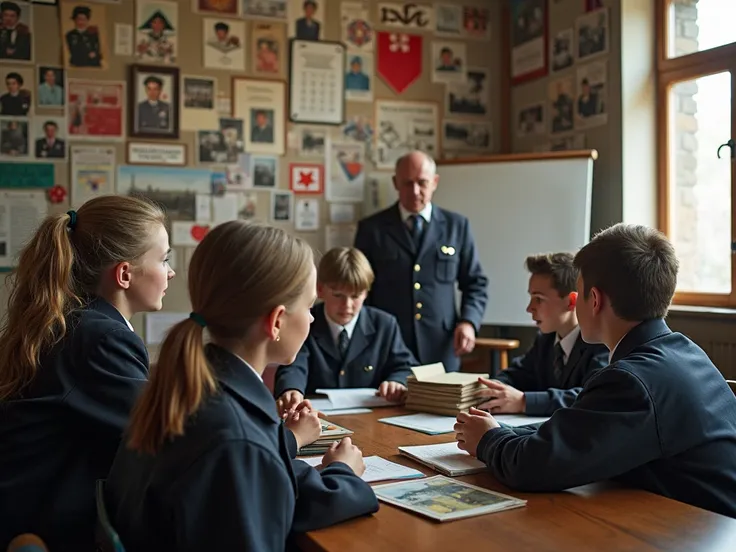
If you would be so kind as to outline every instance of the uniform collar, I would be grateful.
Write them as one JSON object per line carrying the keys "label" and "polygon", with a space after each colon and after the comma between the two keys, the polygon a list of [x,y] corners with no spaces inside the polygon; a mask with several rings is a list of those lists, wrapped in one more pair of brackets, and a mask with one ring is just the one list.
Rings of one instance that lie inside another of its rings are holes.
{"label": "uniform collar", "polygon": [[87,306],[87,308],[94,310],[122,323],[125,323],[131,331],[135,330],[128,319],[124,317],[116,307],[101,297],[96,297],[91,300]]}
{"label": "uniform collar", "polygon": [[332,335],[333,339],[337,342],[339,336],[343,329],[347,331],[348,339],[352,338],[353,332],[361,313],[360,312],[347,324],[343,326],[336,323],[330,319],[325,310],[324,311],[324,316]]}
{"label": "uniform collar", "polygon": [[564,337],[560,338],[558,334],[555,335],[555,344],[559,342],[564,354],[565,362],[570,357],[571,353],[576,342],[580,334],[580,330],[579,326],[577,326],[572,330]]}
{"label": "uniform collar", "polygon": [[[430,222],[433,208],[432,204],[430,201],[419,213],[415,213],[420,216],[428,223]],[[399,201],[399,210],[402,222],[406,223],[409,218],[410,217],[415,214],[410,212],[403,207]]]}
{"label": "uniform collar", "polygon": [[673,333],[662,318],[656,318],[641,322],[621,338],[611,352],[610,357],[610,364],[627,356],[633,349],[659,337]]}

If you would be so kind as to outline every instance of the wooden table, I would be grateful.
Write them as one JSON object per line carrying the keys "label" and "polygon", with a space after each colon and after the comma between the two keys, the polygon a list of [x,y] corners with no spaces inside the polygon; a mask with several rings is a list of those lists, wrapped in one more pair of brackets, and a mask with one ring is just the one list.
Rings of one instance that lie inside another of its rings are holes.
{"label": "wooden table", "polygon": [[[592,484],[559,493],[522,493],[510,490],[497,482],[488,472],[459,478],[464,481],[528,500],[527,507],[460,520],[441,523],[381,502],[379,511],[375,514],[301,536],[298,544],[304,551],[379,552],[401,551],[478,552],[608,551],[736,552],[736,520],[640,490],[623,488],[612,483]],[[409,413],[401,408],[379,408],[369,414],[328,417],[332,421],[355,431],[353,442],[361,448],[365,456],[376,455],[420,470],[429,476],[438,474],[398,454],[397,446],[436,443],[452,440],[452,434],[432,436],[377,422],[379,418]]]}

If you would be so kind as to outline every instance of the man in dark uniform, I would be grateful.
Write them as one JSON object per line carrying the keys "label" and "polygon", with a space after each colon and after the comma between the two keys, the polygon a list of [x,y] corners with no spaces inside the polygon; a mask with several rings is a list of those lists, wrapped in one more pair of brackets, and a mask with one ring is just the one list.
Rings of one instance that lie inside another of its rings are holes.
{"label": "man in dark uniform", "polygon": [[101,51],[99,31],[98,27],[89,25],[89,21],[91,16],[91,8],[84,6],[77,6],[73,9],[72,16],[75,25],[75,29],[71,30],[66,33],[66,40],[70,56],[69,64],[73,67],[101,67],[102,56]]}
{"label": "man in dark uniform", "polygon": [[146,91],[147,99],[138,104],[138,112],[137,116],[138,126],[137,130],[141,131],[165,133],[170,131],[171,115],[171,111],[170,104],[159,99],[163,88],[163,81],[158,77],[151,75],[145,79],[144,83]]}
{"label": "man in dark uniform", "polygon": [[57,138],[56,136],[58,129],[57,124],[53,121],[46,121],[44,124],[44,137],[36,140],[35,147],[35,156],[38,158],[49,158],[64,159],[66,150],[65,141]]}
{"label": "man in dark uniform", "polygon": [[262,143],[273,143],[274,139],[273,128],[265,111],[261,110],[256,110],[255,115],[255,124],[251,130],[251,142]]}
{"label": "man in dark uniform", "polygon": [[314,14],[317,9],[317,5],[315,1],[311,0],[306,0],[303,4],[304,16],[296,20],[296,39],[318,41],[320,32],[320,23],[314,19]]}
{"label": "man in dark uniform", "polygon": [[[396,164],[394,184],[399,196],[398,203],[359,222],[354,245],[363,252],[369,260],[375,273],[375,280],[366,302],[396,316],[405,342],[422,364],[442,362],[447,371],[457,371],[460,366],[459,356],[472,351],[487,303],[487,278],[483,272],[467,217],[433,206],[431,200],[439,179],[434,161],[423,152],[415,151],[401,157]],[[463,295],[458,313],[455,300],[455,283]]]}
{"label": "man in dark uniform", "polygon": [[27,25],[19,22],[21,11],[20,7],[16,2],[4,1],[0,3],[0,15],[1,19],[0,28],[0,59],[31,61],[31,44],[32,43],[30,30]]}
{"label": "man in dark uniform", "polygon": [[6,86],[8,91],[0,97],[0,113],[4,116],[27,116],[32,102],[31,93],[27,90],[21,88],[25,81],[20,74],[16,72],[12,72],[7,74],[5,78]]}

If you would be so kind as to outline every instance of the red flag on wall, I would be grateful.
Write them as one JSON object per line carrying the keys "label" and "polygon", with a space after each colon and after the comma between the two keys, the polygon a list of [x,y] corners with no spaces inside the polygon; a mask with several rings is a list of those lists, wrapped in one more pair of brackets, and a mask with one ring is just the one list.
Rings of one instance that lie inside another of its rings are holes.
{"label": "red flag on wall", "polygon": [[418,35],[410,35],[402,33],[380,31],[376,33],[377,39],[377,60],[376,65],[378,74],[391,89],[400,94],[420,76],[422,71],[422,37]]}

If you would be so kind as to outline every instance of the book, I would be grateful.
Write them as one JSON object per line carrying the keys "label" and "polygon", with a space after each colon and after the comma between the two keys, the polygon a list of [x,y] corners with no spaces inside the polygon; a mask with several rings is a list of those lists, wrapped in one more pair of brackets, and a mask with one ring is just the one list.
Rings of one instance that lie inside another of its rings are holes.
{"label": "book", "polygon": [[[377,456],[370,456],[364,458],[366,469],[361,478],[368,483],[380,481],[415,479],[425,477],[423,473],[417,470],[398,464]],[[297,458],[316,468],[321,466],[323,456],[316,456],[305,458],[299,457]]]}
{"label": "book", "polygon": [[398,447],[400,453],[436,471],[452,477],[472,474],[484,471],[487,467],[483,462],[458,448],[456,443],[452,442],[428,445],[408,446]]}
{"label": "book", "polygon": [[327,411],[334,410],[340,410],[362,408],[369,408],[395,406],[400,403],[392,403],[377,395],[377,389],[373,388],[342,388],[338,389],[316,389],[316,394],[323,395],[327,397],[318,398],[311,401],[314,408]]}
{"label": "book", "polygon": [[372,487],[379,500],[417,513],[441,522],[481,515],[526,506],[527,501],[442,476],[436,476],[425,479],[386,484]]}
{"label": "book", "polygon": [[408,391],[405,405],[407,409],[416,411],[448,416],[456,416],[459,412],[466,411],[471,407],[479,405],[487,399],[478,393],[485,388],[478,380],[479,377],[487,377],[487,374],[454,372],[446,373],[443,363],[435,363],[427,365],[412,367],[412,375],[407,378],[407,385]]}

